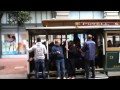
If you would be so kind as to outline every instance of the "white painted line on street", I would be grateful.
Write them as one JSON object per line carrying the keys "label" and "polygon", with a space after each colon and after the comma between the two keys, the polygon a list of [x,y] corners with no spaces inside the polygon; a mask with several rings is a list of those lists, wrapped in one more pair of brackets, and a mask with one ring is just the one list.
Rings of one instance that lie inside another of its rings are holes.
{"label": "white painted line on street", "polygon": [[13,69],[23,69],[25,67],[23,66],[18,66]]}

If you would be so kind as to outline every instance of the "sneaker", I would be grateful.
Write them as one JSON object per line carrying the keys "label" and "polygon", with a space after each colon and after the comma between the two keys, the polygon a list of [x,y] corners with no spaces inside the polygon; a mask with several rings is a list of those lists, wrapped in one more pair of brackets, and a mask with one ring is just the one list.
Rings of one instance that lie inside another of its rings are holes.
{"label": "sneaker", "polygon": [[71,79],[71,77],[66,78],[69,79]]}
{"label": "sneaker", "polygon": [[60,77],[57,77],[57,79],[60,79]]}
{"label": "sneaker", "polygon": [[66,77],[63,77],[63,79],[66,79]]}
{"label": "sneaker", "polygon": [[95,78],[95,76],[91,76],[90,78]]}
{"label": "sneaker", "polygon": [[75,79],[75,77],[70,78],[73,79]]}

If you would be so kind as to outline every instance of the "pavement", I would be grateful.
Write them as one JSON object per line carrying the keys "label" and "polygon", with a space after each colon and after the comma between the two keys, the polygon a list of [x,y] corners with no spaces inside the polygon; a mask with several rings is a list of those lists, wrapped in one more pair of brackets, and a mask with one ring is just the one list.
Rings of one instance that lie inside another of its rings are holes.
{"label": "pavement", "polygon": [[5,75],[0,75],[0,79],[27,79],[27,75],[25,74],[9,74]]}
{"label": "pavement", "polygon": [[[25,58],[21,59],[23,58],[17,58],[13,59],[0,59],[0,79],[27,79],[27,59]],[[96,78],[94,79],[107,79],[108,78],[105,74],[97,73],[96,74]],[[82,79],[85,77],[83,76],[76,76],[76,79]],[[48,78],[51,79],[55,79],[56,77],[51,78],[53,77]],[[34,80],[34,77],[33,78]]]}
{"label": "pavement", "polygon": [[27,59],[26,58],[22,58],[18,59],[20,58],[17,58],[13,59],[0,59],[0,79],[26,79],[27,77],[26,72],[27,74]]}

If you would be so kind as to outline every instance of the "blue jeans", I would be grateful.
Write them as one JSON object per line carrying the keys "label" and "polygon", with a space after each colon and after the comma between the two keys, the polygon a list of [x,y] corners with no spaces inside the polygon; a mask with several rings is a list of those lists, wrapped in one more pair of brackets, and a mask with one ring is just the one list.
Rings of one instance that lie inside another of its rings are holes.
{"label": "blue jeans", "polygon": [[62,70],[62,76],[65,77],[65,66],[64,59],[59,59],[61,60],[56,60],[57,73],[57,76],[60,77],[61,77],[61,68]]}
{"label": "blue jeans", "polygon": [[46,70],[45,65],[45,61],[42,59],[37,59],[39,60],[35,60],[35,78],[38,79],[39,79],[39,68],[41,64],[42,66],[42,73],[43,79],[47,79],[46,78],[45,70],[46,72],[45,68]]}

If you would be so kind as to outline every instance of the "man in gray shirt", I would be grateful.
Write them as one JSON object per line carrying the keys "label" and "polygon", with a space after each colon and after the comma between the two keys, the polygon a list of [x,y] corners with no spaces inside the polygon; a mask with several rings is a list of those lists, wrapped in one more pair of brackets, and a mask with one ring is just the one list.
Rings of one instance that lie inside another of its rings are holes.
{"label": "man in gray shirt", "polygon": [[34,55],[35,65],[35,78],[38,79],[39,79],[39,68],[41,64],[42,66],[42,71],[43,79],[47,78],[46,77],[45,72],[45,55],[47,52],[45,45],[41,43],[41,39],[39,36],[37,39],[37,43],[34,45],[29,49],[26,50],[29,52],[30,52],[34,51]]}

